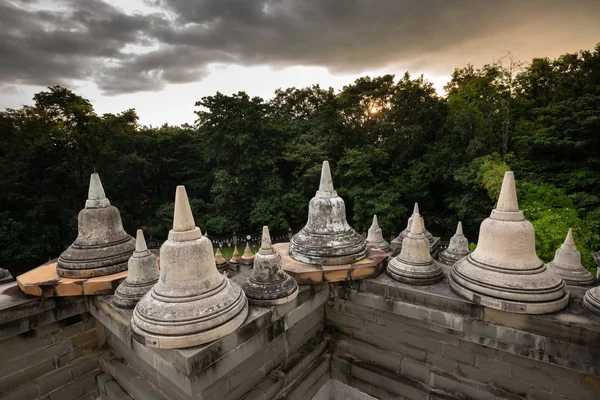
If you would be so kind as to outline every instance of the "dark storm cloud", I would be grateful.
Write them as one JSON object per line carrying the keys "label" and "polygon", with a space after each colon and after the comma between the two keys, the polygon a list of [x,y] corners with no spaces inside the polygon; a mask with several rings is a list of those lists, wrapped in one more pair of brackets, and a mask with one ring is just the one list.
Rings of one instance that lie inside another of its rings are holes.
{"label": "dark storm cloud", "polygon": [[[0,45],[0,85],[22,83],[47,85],[77,79],[90,79],[104,91],[111,94],[161,89],[165,84],[200,81],[207,73],[207,65],[215,62],[245,65],[265,65],[281,66],[300,65],[323,66],[337,73],[354,73],[396,64],[408,67],[425,63],[455,65],[448,49],[459,49],[464,44],[506,37],[506,51],[520,46],[521,42],[560,41],[563,36],[580,31],[589,36],[599,33],[600,2],[594,0],[565,2],[561,0],[500,1],[394,0],[387,1],[367,0],[287,0],[283,1],[215,0],[145,0],[156,12],[149,14],[129,13],[99,0],[61,2],[49,9],[40,10],[35,1],[0,3],[0,24],[3,35]],[[515,38],[512,32],[521,27],[529,27],[525,37]],[[152,46],[141,52],[137,46]]]}

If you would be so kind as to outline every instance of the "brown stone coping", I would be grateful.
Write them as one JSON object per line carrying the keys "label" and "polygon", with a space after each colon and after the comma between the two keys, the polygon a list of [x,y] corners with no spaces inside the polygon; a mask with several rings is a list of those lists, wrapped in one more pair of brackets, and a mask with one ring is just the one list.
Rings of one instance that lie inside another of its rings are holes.
{"label": "brown stone coping", "polygon": [[389,257],[389,253],[374,247],[367,247],[367,257],[354,263],[329,266],[324,266],[302,263],[292,258],[289,254],[289,243],[279,243],[273,245],[274,249],[282,256],[282,268],[295,279],[300,284],[313,284],[320,283],[359,280],[380,275],[386,268]]}
{"label": "brown stone coping", "polygon": [[[114,274],[104,276],[89,278],[64,278],[57,275],[56,268],[57,259],[54,259],[17,277],[16,281],[20,290],[26,294],[41,297],[56,297],[69,296],[92,295],[101,295],[112,294],[123,280],[127,277],[128,271],[124,271]],[[158,251],[153,251],[154,254],[158,256]]]}

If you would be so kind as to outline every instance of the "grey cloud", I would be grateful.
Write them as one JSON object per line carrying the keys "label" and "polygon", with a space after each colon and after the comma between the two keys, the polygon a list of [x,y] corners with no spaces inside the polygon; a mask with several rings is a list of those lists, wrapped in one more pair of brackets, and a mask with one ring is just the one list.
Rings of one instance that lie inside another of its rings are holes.
{"label": "grey cloud", "polygon": [[[36,11],[28,2],[0,4],[0,24],[5,35],[0,44],[0,54],[7,56],[0,63],[0,83],[32,83],[46,85],[77,79],[92,79],[105,93],[112,94],[161,89],[167,84],[199,81],[205,77],[209,63],[227,63],[282,66],[300,65],[323,66],[336,73],[356,73],[393,64],[407,67],[431,64],[438,68],[452,68],[457,61],[456,49],[468,43],[484,43],[489,39],[506,40],[506,50],[512,50],[526,42],[531,46],[545,40],[557,40],[569,33],[580,31],[599,37],[600,1],[529,0],[486,1],[406,0],[282,0],[249,1],[245,0],[145,0],[157,12],[147,15],[129,14],[101,0],[68,1],[69,11]],[[128,45],[153,46],[151,51],[139,53],[126,51]],[[511,32],[526,26],[530,36],[515,39]],[[478,54],[471,54],[471,61],[478,62]]]}

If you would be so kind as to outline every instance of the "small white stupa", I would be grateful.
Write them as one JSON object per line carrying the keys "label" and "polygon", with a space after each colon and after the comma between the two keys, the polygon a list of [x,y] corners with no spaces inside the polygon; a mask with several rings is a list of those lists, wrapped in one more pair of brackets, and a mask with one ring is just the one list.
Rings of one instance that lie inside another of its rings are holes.
{"label": "small white stupa", "polygon": [[387,268],[387,273],[394,279],[401,282],[417,285],[429,285],[440,281],[443,277],[443,273],[441,267],[432,257],[429,251],[429,241],[425,236],[421,225],[422,221],[420,214],[416,213],[412,222],[411,229],[407,236],[403,239],[402,249],[399,255],[389,261]]}
{"label": "small white stupa", "polygon": [[383,237],[382,231],[378,224],[377,215],[374,215],[372,224],[368,231],[368,234],[366,240],[367,244],[369,244],[387,252],[390,250],[390,245]]}
{"label": "small white stupa", "polygon": [[595,284],[595,278],[592,273],[585,269],[581,263],[581,254],[577,251],[572,234],[572,229],[569,229],[565,240],[559,249],[556,250],[554,260],[547,264],[547,266],[554,270],[558,274],[559,274],[568,285],[574,285],[587,286]]}

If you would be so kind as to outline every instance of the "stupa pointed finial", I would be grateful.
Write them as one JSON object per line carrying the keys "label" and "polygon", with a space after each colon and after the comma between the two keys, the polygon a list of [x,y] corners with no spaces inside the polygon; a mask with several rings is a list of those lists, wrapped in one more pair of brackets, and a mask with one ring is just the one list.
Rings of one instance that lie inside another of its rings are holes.
{"label": "stupa pointed finial", "polygon": [[261,250],[271,250],[272,248],[272,243],[268,226],[263,226],[262,236],[261,243]]}
{"label": "stupa pointed finial", "polygon": [[377,216],[375,213],[373,216],[372,227],[377,227],[375,228],[379,227],[378,222]]}
{"label": "stupa pointed finial", "polygon": [[181,185],[177,186],[175,200],[174,214],[173,227],[173,231],[181,232],[186,231],[194,230],[196,227],[191,208],[185,187]]}
{"label": "stupa pointed finial", "polygon": [[85,208],[101,208],[110,206],[110,201],[107,199],[98,173],[95,172],[91,174],[88,192],[88,200],[86,201]]}
{"label": "stupa pointed finial", "polygon": [[410,233],[413,235],[418,235],[423,233],[422,220],[420,216],[420,214],[416,213],[417,214],[413,214],[413,221],[412,221]]}
{"label": "stupa pointed finial", "polygon": [[573,238],[572,229],[570,228],[564,242],[564,245],[562,246],[575,246],[574,240]]}
{"label": "stupa pointed finial", "polygon": [[139,253],[147,251],[147,245],[144,236],[143,231],[140,229],[137,230],[136,239],[136,246],[135,251]]}
{"label": "stupa pointed finial", "polygon": [[515,212],[519,211],[514,174],[512,171],[506,171],[504,177],[496,209],[497,211],[506,212]]}
{"label": "stupa pointed finial", "polygon": [[413,210],[413,217],[416,214],[420,214],[418,202],[415,202]]}
{"label": "stupa pointed finial", "polygon": [[460,236],[464,235],[463,232],[462,222],[460,221],[459,220],[457,227],[455,235]]}
{"label": "stupa pointed finial", "polygon": [[323,161],[320,182],[319,191],[333,192],[334,190],[332,178],[329,163],[328,161]]}

